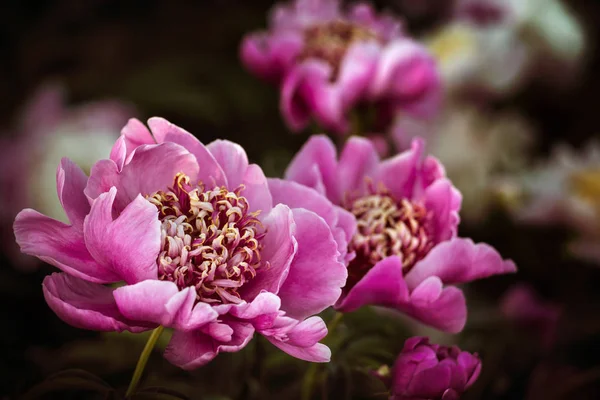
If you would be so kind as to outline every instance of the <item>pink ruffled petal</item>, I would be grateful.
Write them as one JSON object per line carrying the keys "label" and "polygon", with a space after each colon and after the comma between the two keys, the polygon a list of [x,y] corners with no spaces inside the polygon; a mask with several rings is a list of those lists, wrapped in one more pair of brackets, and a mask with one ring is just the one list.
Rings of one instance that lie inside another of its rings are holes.
{"label": "pink ruffled petal", "polygon": [[464,295],[460,289],[452,286],[443,288],[442,281],[437,277],[433,276],[426,279],[417,286],[411,293],[409,301],[403,304],[399,304],[396,309],[416,319],[425,324],[449,333],[458,333],[463,329],[466,322],[467,310]]}
{"label": "pink ruffled petal", "polygon": [[14,229],[16,240],[23,253],[34,256],[76,277],[98,283],[108,283],[117,282],[122,279],[117,273],[108,267],[98,263],[89,252],[85,245],[82,231],[52,219],[31,209],[25,209],[18,214],[15,220]]}
{"label": "pink ruffled petal", "polygon": [[197,331],[186,332],[180,331],[175,331],[172,336],[170,343],[165,351],[164,356],[169,362],[185,370],[191,370],[206,364],[214,358],[219,352],[235,352],[241,350],[252,338],[254,333],[254,329],[251,324],[231,321],[226,321],[234,332],[229,341],[225,342],[220,342],[215,340],[210,336],[204,333]]}
{"label": "pink ruffled petal", "polygon": [[381,49],[376,41],[366,42],[360,41],[350,46],[341,62],[339,73],[335,85],[339,88],[344,108],[344,110],[349,110],[366,95],[370,83],[373,78],[381,51]]}
{"label": "pink ruffled petal", "polygon": [[328,347],[317,342],[327,336],[327,327],[321,318],[315,316],[298,323],[294,324],[291,328],[287,327],[285,334],[279,335],[270,333],[266,334],[262,332],[271,343],[285,352],[297,358],[308,361],[315,362],[329,362],[331,353]]}
{"label": "pink ruffled petal", "polygon": [[499,253],[492,247],[483,243],[476,244],[470,239],[456,238],[439,244],[433,248],[425,258],[417,263],[411,271],[406,275],[406,281],[410,288],[414,288],[430,277],[436,276],[445,284],[451,284],[462,283],[484,278],[494,275],[516,272],[516,265],[510,260],[503,260]]}
{"label": "pink ruffled petal", "polygon": [[129,161],[123,167],[122,171],[119,171],[117,165],[111,160],[102,160],[95,164],[91,172],[85,192],[90,199],[95,199],[102,193],[106,192],[114,185],[117,189],[117,197],[115,203],[116,211],[120,211],[128,204],[139,195],[148,195],[160,190],[165,190],[172,185],[175,175],[180,172],[189,176],[193,182],[197,179],[199,168],[195,157],[183,147],[174,143],[164,143],[156,145],[144,145],[137,147],[131,155]]}
{"label": "pink ruffled petal", "polygon": [[243,182],[245,186],[245,190],[241,193],[248,201],[251,211],[259,211],[264,215],[270,212],[273,207],[273,203],[272,196],[268,187],[267,179],[259,165],[254,164],[249,165],[243,178]]}
{"label": "pink ruffled petal", "polygon": [[327,196],[331,201],[337,204],[340,200],[340,193],[338,187],[338,181],[336,177],[337,163],[336,148],[332,141],[327,137],[323,135],[316,135],[311,137],[294,158],[289,165],[285,173],[285,178],[289,180],[295,181],[303,185],[310,187]]}
{"label": "pink ruffled petal", "polygon": [[160,248],[160,222],[157,216],[158,212],[155,206],[139,195],[129,204],[117,218],[113,220],[113,205],[117,192],[116,188],[111,188],[108,193],[101,194],[92,205],[90,213],[86,218],[84,224],[84,236],[86,245],[90,253],[99,263],[118,273],[125,282],[132,284],[148,279],[157,279],[157,259]]}
{"label": "pink ruffled petal", "polygon": [[56,179],[58,196],[68,218],[73,226],[81,229],[85,217],[88,213],[90,209],[89,203],[84,193],[87,182],[87,177],[83,171],[73,162],[67,158],[63,158],[57,171]]}
{"label": "pink ruffled petal", "polygon": [[389,307],[395,307],[399,304],[403,304],[409,301],[409,291],[403,276],[401,259],[396,256],[391,256],[379,262],[353,287],[343,296],[338,301],[335,307],[339,310],[345,312],[350,312],[366,305],[379,305]]}
{"label": "pink ruffled petal", "polygon": [[[346,282],[347,272],[345,265],[338,261],[338,255],[337,244],[333,238],[330,228],[324,220],[313,212],[303,209],[294,209],[293,214],[296,225],[295,237],[298,244],[298,249],[290,267],[289,273],[278,294],[282,302],[282,308],[290,318],[302,319],[317,313],[334,304],[339,297]],[[318,259],[318,266],[314,261]]]}
{"label": "pink ruffled petal", "polygon": [[[195,137],[192,134],[162,118],[156,117],[148,119],[148,124],[155,138],[158,143],[175,143],[181,146],[195,156],[199,169],[197,173],[197,179],[208,185],[221,186],[227,186],[228,183],[225,174],[218,163],[208,149]],[[161,162],[157,164],[162,166]]]}
{"label": "pink ruffled petal", "polygon": [[344,195],[359,196],[366,192],[368,182],[366,177],[374,177],[379,160],[377,152],[373,145],[368,139],[357,137],[352,137],[346,142],[339,159],[337,179],[341,194],[340,201]]}
{"label": "pink ruffled petal", "polygon": [[200,302],[194,306],[196,295],[195,289],[190,287],[180,291],[172,281],[147,280],[138,283],[117,288],[114,292],[115,301],[121,313],[131,320],[145,321],[184,331],[194,330],[216,319],[219,315],[209,304]]}
{"label": "pink ruffled petal", "polygon": [[278,315],[280,310],[281,302],[280,298],[275,294],[268,292],[261,292],[249,303],[244,303],[232,306],[229,312],[230,315],[240,320],[251,323],[256,330],[264,329],[272,327],[273,323]]}
{"label": "pink ruffled petal", "polygon": [[142,145],[149,144],[155,144],[156,142],[154,138],[146,126],[140,121],[132,117],[121,131],[121,133],[124,138],[126,145],[126,155],[128,156],[138,147]]}
{"label": "pink ruffled petal", "polygon": [[127,156],[127,146],[125,137],[122,135],[116,141],[112,148],[109,156],[109,160],[113,161],[116,166],[118,171],[120,172],[125,164]]}
{"label": "pink ruffled petal", "polygon": [[263,33],[258,33],[247,35],[243,40],[240,49],[240,57],[245,66],[253,73],[263,79],[275,84],[279,83],[302,49],[303,45],[303,40],[302,35],[297,32],[282,32],[275,35],[270,35]]}
{"label": "pink ruffled petal", "polygon": [[378,167],[376,174],[376,178],[377,182],[382,182],[396,199],[411,199],[420,193],[415,193],[415,187],[420,176],[420,170],[421,160],[425,144],[422,139],[413,139],[411,149],[403,152],[382,162]]}
{"label": "pink ruffled petal", "polygon": [[137,323],[129,320],[120,313],[114,300],[112,288],[89,282],[80,279],[63,273],[55,273],[44,278],[43,287],[44,297],[52,310],[64,321],[73,326],[80,328],[101,331],[121,331],[128,330],[134,332],[139,332],[153,327]]}
{"label": "pink ruffled petal", "polygon": [[460,220],[459,213],[462,200],[462,196],[449,180],[444,178],[437,180],[425,189],[424,197],[425,201],[425,207],[434,217],[431,222],[432,225],[430,230],[433,234],[433,238],[434,242],[439,243],[450,239],[456,236]]}
{"label": "pink ruffled petal", "polygon": [[278,204],[261,221],[266,229],[266,234],[262,241],[263,249],[261,253],[263,263],[257,271],[256,277],[248,282],[240,289],[240,293],[243,299],[250,302],[263,290],[276,294],[288,275],[291,264],[297,250],[297,243],[294,235],[296,228],[292,212],[286,205]]}

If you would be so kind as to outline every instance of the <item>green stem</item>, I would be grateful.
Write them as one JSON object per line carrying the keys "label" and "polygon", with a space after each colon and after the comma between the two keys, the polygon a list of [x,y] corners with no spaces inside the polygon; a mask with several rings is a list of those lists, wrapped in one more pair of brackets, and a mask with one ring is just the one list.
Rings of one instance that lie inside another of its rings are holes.
{"label": "green stem", "polygon": [[148,360],[155,346],[158,339],[163,331],[164,327],[160,326],[153,330],[139,358],[134,372],[129,386],[125,395],[126,399],[131,397],[131,396],[135,391],[139,383]]}
{"label": "green stem", "polygon": [[[313,363],[309,368],[305,374],[303,383],[301,396],[302,400],[310,400],[315,382],[320,365],[319,363]],[[328,335],[324,342],[327,342],[327,339],[331,337],[330,335],[334,332],[341,321],[343,317],[343,313],[337,312],[336,313],[330,322],[328,326]]]}

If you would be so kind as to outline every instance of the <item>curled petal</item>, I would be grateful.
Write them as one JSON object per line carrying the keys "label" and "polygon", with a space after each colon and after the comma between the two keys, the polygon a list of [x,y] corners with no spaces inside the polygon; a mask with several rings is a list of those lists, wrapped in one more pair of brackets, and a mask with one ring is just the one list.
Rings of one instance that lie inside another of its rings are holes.
{"label": "curled petal", "polygon": [[340,200],[346,195],[355,196],[360,196],[366,192],[368,183],[366,178],[374,176],[379,161],[379,157],[377,151],[373,145],[368,139],[357,137],[351,137],[346,143],[341,153],[337,170],[337,177],[340,187]]}
{"label": "curled petal", "polygon": [[326,346],[317,342],[327,335],[327,328],[321,317],[311,317],[297,324],[290,330],[286,334],[285,341],[276,336],[266,336],[267,339],[274,345],[285,352],[297,358],[308,361],[315,362],[330,362],[331,350]]}
{"label": "curled petal", "polygon": [[121,331],[128,330],[134,332],[138,332],[152,328],[152,325],[139,324],[128,319],[120,313],[114,300],[112,288],[93,283],[62,273],[55,273],[46,277],[42,285],[45,299],[52,310],[63,320],[69,324],[79,328],[101,331]]}
{"label": "curled petal", "polygon": [[63,158],[57,171],[57,175],[56,179],[58,196],[70,222],[75,227],[81,228],[85,217],[90,209],[89,203],[83,192],[87,183],[87,177],[83,171],[73,162],[67,158]]}
{"label": "curled petal", "polygon": [[415,192],[416,186],[420,177],[421,167],[421,162],[425,145],[423,139],[414,139],[409,150],[403,152],[380,163],[377,169],[376,176],[376,180],[383,183],[395,198],[400,199],[405,198],[410,199],[419,194]]}
{"label": "curled petal", "polygon": [[430,232],[432,232],[434,242],[438,243],[452,238],[456,236],[460,219],[459,215],[462,199],[461,193],[454,187],[450,181],[444,178],[436,180],[429,186],[425,190],[424,196],[426,209],[436,217],[432,219]]}
{"label": "curled petal", "polygon": [[120,275],[125,282],[132,284],[147,279],[157,279],[157,259],[160,248],[160,221],[158,220],[156,207],[141,196],[139,196],[127,206],[117,218],[113,220],[113,204],[118,190],[114,187],[108,192],[100,195],[93,203],[90,213],[86,218],[84,224],[84,235],[86,246],[96,261]]}
{"label": "curled petal", "polygon": [[189,287],[180,291],[172,281],[147,280],[138,283],[117,288],[114,292],[115,301],[121,313],[131,320],[145,321],[184,331],[194,330],[216,319],[219,315],[209,304],[200,302],[194,306],[196,295],[195,288]]}
{"label": "curled petal", "polygon": [[108,266],[98,263],[92,256],[86,247],[81,229],[77,229],[55,220],[30,209],[25,209],[18,214],[15,220],[14,229],[16,240],[20,247],[22,252],[36,257],[66,272],[75,277],[98,283],[119,282],[122,278]]}
{"label": "curled petal", "polygon": [[498,252],[490,246],[483,243],[476,244],[470,239],[456,238],[439,244],[433,248],[427,256],[416,264],[405,278],[410,288],[416,287],[429,277],[436,276],[445,284],[463,283],[496,275],[516,272],[516,265],[511,260],[503,260]]}
{"label": "curled petal", "polygon": [[[290,271],[278,294],[282,301],[282,308],[289,317],[301,319],[317,313],[334,304],[341,294],[341,288],[346,284],[347,272],[345,265],[338,261],[337,245],[326,222],[316,214],[304,209],[294,209],[293,212],[296,229],[295,237],[298,244],[298,249],[290,267]],[[315,260],[318,260],[318,266],[315,266]]]}

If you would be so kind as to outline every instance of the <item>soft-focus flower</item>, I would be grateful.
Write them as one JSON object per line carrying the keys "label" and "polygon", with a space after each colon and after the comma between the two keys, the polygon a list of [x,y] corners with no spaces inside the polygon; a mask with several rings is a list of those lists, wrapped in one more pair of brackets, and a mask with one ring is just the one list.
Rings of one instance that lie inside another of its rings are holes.
{"label": "soft-focus flower", "polygon": [[437,118],[429,121],[420,121],[404,117],[397,120],[391,133],[397,148],[402,149],[408,148],[413,137],[424,136],[428,138],[428,151],[442,162],[448,176],[460,191],[463,199],[461,213],[461,217],[468,222],[478,222],[485,217],[497,199],[497,186],[504,175],[522,170],[526,160],[525,153],[534,140],[534,132],[532,126],[520,115],[510,111],[497,113],[458,103],[450,103]]}
{"label": "soft-focus flower", "polygon": [[472,354],[461,350],[456,346],[449,347],[429,343],[429,339],[425,337],[414,337],[406,340],[402,351],[396,360],[392,370],[391,400],[457,400],[477,379],[481,371],[481,361],[476,353]]}
{"label": "soft-focus flower", "polygon": [[241,57],[245,65],[257,75],[281,86],[280,108],[289,127],[296,131],[304,129],[313,117],[320,126],[337,133],[348,133],[350,126],[348,113],[375,108],[378,117],[385,119],[399,110],[420,115],[431,115],[437,108],[440,96],[439,80],[433,59],[423,46],[402,35],[399,22],[387,15],[378,16],[370,5],[361,3],[354,5],[344,11],[337,0],[297,0],[291,3],[276,6],[271,13],[269,31],[251,34],[244,39],[241,48]]}
{"label": "soft-focus flower", "polygon": [[544,346],[549,346],[553,341],[557,325],[561,312],[560,307],[548,301],[541,299],[531,286],[524,284],[517,284],[510,288],[504,295],[500,301],[500,309],[503,315],[519,327],[533,334],[540,339]]}
{"label": "soft-focus flower", "polygon": [[17,213],[25,207],[33,207],[50,216],[64,222],[68,221],[57,197],[46,194],[53,191],[56,184],[56,167],[63,156],[71,157],[88,173],[93,164],[107,154],[118,137],[121,128],[133,114],[131,107],[116,101],[101,101],[70,108],[66,107],[63,89],[55,85],[46,85],[39,90],[25,107],[12,131],[2,141],[0,148],[0,190],[3,196],[0,218],[2,226],[2,242],[8,244],[5,249],[14,258],[16,266],[20,268],[30,268],[36,265],[33,258],[21,256],[14,244],[12,224]]}
{"label": "soft-focus flower", "polygon": [[[497,89],[501,91],[510,91],[527,79],[543,76],[550,77],[552,83],[568,82],[569,78],[576,75],[574,70],[582,59],[585,47],[585,36],[581,24],[561,0],[457,0],[455,8],[457,24],[443,30],[437,40],[438,45],[446,41],[446,56],[447,62],[441,61],[441,71],[446,72],[453,67],[455,76],[459,69],[465,70],[465,65],[475,68],[479,66],[478,74],[470,74],[488,84],[487,89]],[[477,46],[469,46],[466,37],[476,38]],[[475,53],[466,50],[475,47]],[[453,43],[457,51],[452,52]],[[466,71],[462,76],[468,78]]]}
{"label": "soft-focus flower", "polygon": [[[466,318],[465,299],[461,290],[451,285],[517,270],[512,261],[504,261],[494,249],[486,244],[475,244],[470,239],[456,238],[462,196],[445,177],[442,165],[432,157],[423,157],[423,140],[414,140],[411,149],[382,162],[369,139],[350,137],[338,160],[333,143],[323,135],[311,138],[296,156],[286,171],[286,178],[312,188],[326,195],[334,204],[339,204],[355,216],[359,228],[349,243],[349,254],[348,281],[335,307],[346,312],[368,304],[385,306],[402,312],[424,323],[449,332],[457,332],[463,329]],[[302,198],[293,183],[289,183],[285,196]]]}
{"label": "soft-focus flower", "polygon": [[542,164],[526,175],[512,178],[510,182],[516,189],[519,198],[509,205],[517,220],[533,224],[544,225],[559,223],[567,225],[578,232],[579,237],[570,244],[570,250],[578,256],[596,262],[600,261],[600,142],[590,142],[586,149],[579,151],[572,150],[565,145],[557,147],[548,161]]}
{"label": "soft-focus flower", "polygon": [[[38,257],[64,271],[47,277],[43,284],[44,295],[50,307],[66,322],[80,328],[104,331],[143,331],[160,325],[175,329],[164,357],[178,366],[189,369],[205,364],[221,352],[233,352],[245,347],[256,331],[284,351],[298,358],[320,362],[329,361],[330,349],[317,342],[326,335],[327,329],[321,318],[311,316],[334,304],[348,275],[328,222],[337,218],[334,206],[324,198],[315,198],[313,206],[331,220],[327,222],[313,211],[274,202],[275,190],[270,190],[262,170],[249,162],[243,149],[237,144],[219,140],[205,146],[189,133],[161,118],[148,120],[151,132],[137,120],[130,120],[110,153],[110,158],[99,161],[92,168],[89,179],[73,161],[63,158],[57,173],[57,192],[69,220],[67,225],[28,208],[17,216],[14,226],[16,238],[23,252]],[[102,284],[124,282],[117,288]]]}

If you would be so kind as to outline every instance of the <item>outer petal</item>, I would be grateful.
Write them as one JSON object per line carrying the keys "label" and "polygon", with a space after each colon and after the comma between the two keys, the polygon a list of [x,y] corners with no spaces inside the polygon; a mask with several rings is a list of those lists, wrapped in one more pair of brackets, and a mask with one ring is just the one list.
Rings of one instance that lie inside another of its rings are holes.
{"label": "outer petal", "polygon": [[321,318],[317,317],[311,317],[294,326],[291,330],[287,332],[285,341],[273,336],[266,336],[267,339],[274,345],[294,357],[304,360],[314,362],[330,362],[331,350],[326,346],[317,342],[327,335],[327,327]]}
{"label": "outer petal", "polygon": [[335,307],[344,312],[350,312],[366,305],[379,305],[389,307],[395,307],[399,304],[403,304],[408,302],[409,294],[407,286],[404,280],[402,269],[402,262],[400,258],[396,256],[392,256],[384,259],[375,265],[354,287],[350,288],[346,295],[341,297],[338,301]]}
{"label": "outer petal", "polygon": [[132,117],[121,131],[121,133],[125,140],[127,152],[126,153],[128,157],[137,147],[142,145],[149,144],[155,144],[156,142],[154,138],[146,126],[140,121]]}
{"label": "outer petal", "polygon": [[14,225],[15,238],[23,253],[35,256],[44,261],[57,267],[73,276],[93,282],[102,283],[116,282],[121,280],[120,276],[114,271],[108,267],[100,264],[92,257],[85,245],[83,235],[80,229],[76,229],[63,223],[50,218],[30,209],[25,209],[17,215]]}
{"label": "outer petal", "polygon": [[241,350],[252,338],[254,333],[254,329],[251,324],[228,321],[228,323],[234,332],[230,340],[226,342],[220,342],[215,340],[207,334],[197,331],[185,332],[176,330],[173,335],[164,355],[167,360],[185,370],[191,370],[206,364],[214,358],[219,352],[235,352]]}
{"label": "outer petal", "polygon": [[58,196],[68,218],[73,226],[81,228],[85,217],[89,212],[90,208],[88,200],[84,194],[84,190],[87,183],[87,177],[81,169],[77,165],[67,158],[63,158],[57,171],[57,175],[56,179]]}
{"label": "outer petal", "polygon": [[341,289],[345,284],[347,276],[347,270],[343,263],[339,262],[337,246],[330,229],[324,220],[313,212],[303,209],[294,209],[293,214],[296,225],[295,237],[298,244],[298,250],[292,262],[288,276],[278,293],[282,301],[282,308],[289,317],[301,319],[317,313],[334,304],[341,294]]}
{"label": "outer petal", "polygon": [[227,182],[224,172],[207,148],[195,137],[192,134],[162,118],[154,117],[147,120],[149,125],[155,138],[158,143],[167,143],[169,142],[178,144],[186,149],[195,156],[199,168],[197,179],[207,184],[218,186],[223,185],[227,186]]}
{"label": "outer petal", "polygon": [[118,331],[129,330],[133,332],[139,332],[152,327],[136,326],[135,322],[129,320],[120,313],[114,300],[112,288],[89,282],[61,273],[55,273],[44,278],[43,287],[44,297],[52,310],[63,320],[69,324],[79,328],[102,331]]}
{"label": "outer petal", "polygon": [[139,195],[134,201],[129,204],[117,218],[113,220],[113,204],[117,192],[115,188],[111,188],[109,192],[102,194],[94,201],[90,213],[86,218],[84,224],[84,236],[86,245],[92,255],[101,264],[107,266],[120,275],[124,281],[130,284],[147,279],[157,279],[157,265],[156,261],[160,248],[160,221],[158,220],[156,207]]}
{"label": "outer petal", "polygon": [[417,263],[407,275],[406,280],[410,288],[414,288],[429,277],[436,276],[445,284],[463,283],[499,274],[512,273],[516,272],[516,265],[511,260],[503,260],[497,251],[485,243],[476,244],[470,239],[456,238],[439,244],[433,248],[425,258]]}
{"label": "outer petal", "polygon": [[365,177],[374,177],[379,159],[377,151],[370,140],[358,137],[351,137],[346,143],[339,159],[337,180],[338,178],[340,189],[340,201],[347,195],[353,196],[360,195],[366,192],[368,182]]}
{"label": "outer petal", "polygon": [[350,46],[341,62],[339,73],[335,83],[339,89],[345,110],[349,110],[360,100],[365,96],[376,69],[378,59],[382,50],[376,41],[370,42],[357,42]]}
{"label": "outer petal", "polygon": [[426,208],[434,217],[431,222],[432,224],[430,231],[433,232],[433,238],[436,243],[442,242],[450,239],[456,236],[460,219],[459,212],[462,200],[462,196],[458,190],[454,187],[450,181],[445,179],[438,179],[425,189],[424,198]]}
{"label": "outer petal", "polygon": [[297,250],[297,243],[294,237],[296,227],[291,210],[286,205],[277,204],[266,217],[261,219],[261,221],[267,230],[265,236],[262,240],[263,249],[261,254],[263,262],[262,267],[258,270],[255,278],[245,284],[240,290],[243,299],[250,302],[263,290],[276,294],[288,275],[291,264]]}
{"label": "outer petal", "polygon": [[315,60],[309,60],[295,66],[287,75],[282,85],[280,106],[282,114],[290,128],[295,131],[301,130],[309,123],[311,116],[315,117],[320,125],[337,132],[345,132],[349,126],[344,115],[341,94],[337,87],[328,82],[332,72],[330,66],[323,62]]}
{"label": "outer petal", "polygon": [[196,295],[195,289],[190,287],[180,291],[172,281],[146,280],[133,285],[129,285],[118,288],[114,291],[115,301],[121,313],[131,320],[151,322],[184,331],[194,330],[216,319],[218,314],[211,306],[205,303],[199,303],[194,306]]}
{"label": "outer petal", "polygon": [[299,183],[312,188],[323,194],[326,194],[329,199],[335,203],[339,203],[340,195],[338,188],[338,181],[336,177],[337,163],[336,148],[332,141],[327,137],[323,135],[316,135],[311,137],[294,158],[289,165],[285,173],[285,178]]}
{"label": "outer petal", "polygon": [[356,220],[353,215],[340,207],[334,205],[324,196],[311,188],[295,182],[278,179],[268,179],[269,187],[275,203],[282,203],[292,208],[302,208],[314,212],[326,221],[330,228],[338,245],[339,259],[344,260],[347,254],[347,248],[348,242],[356,230]]}
{"label": "outer petal", "polygon": [[[118,166],[111,160],[102,160],[95,164],[91,171],[85,193],[90,199],[95,199],[102,193],[106,192],[114,185],[117,189],[118,195],[115,204],[116,210],[120,211],[140,194],[145,195],[151,194],[159,190],[165,190],[172,185],[176,174],[182,172],[189,176],[194,181],[198,176],[198,164],[194,156],[183,147],[174,143],[164,143],[156,145],[144,145],[137,147],[130,157],[129,162],[124,165],[122,171],[118,171]],[[170,161],[163,164],[163,160]]]}
{"label": "outer petal", "polygon": [[420,175],[421,160],[423,153],[425,142],[421,139],[414,139],[411,145],[411,149],[403,152],[382,162],[378,167],[376,174],[376,182],[382,182],[395,198],[400,199],[405,198],[412,199],[415,194],[415,187]]}
{"label": "outer petal", "polygon": [[426,324],[449,333],[457,333],[462,330],[466,322],[467,311],[465,298],[461,290],[452,286],[443,288],[441,279],[435,277],[430,277],[425,280],[411,292],[409,302],[403,304],[399,304],[396,309]]}

